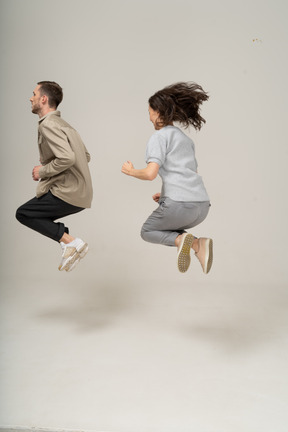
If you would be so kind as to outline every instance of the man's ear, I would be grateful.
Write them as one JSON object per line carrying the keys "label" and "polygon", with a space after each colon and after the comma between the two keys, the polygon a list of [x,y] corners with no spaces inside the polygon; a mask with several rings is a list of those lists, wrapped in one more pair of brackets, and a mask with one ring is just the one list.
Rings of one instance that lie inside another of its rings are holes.
{"label": "man's ear", "polygon": [[44,93],[41,97],[41,101],[43,104],[48,103],[48,98]]}

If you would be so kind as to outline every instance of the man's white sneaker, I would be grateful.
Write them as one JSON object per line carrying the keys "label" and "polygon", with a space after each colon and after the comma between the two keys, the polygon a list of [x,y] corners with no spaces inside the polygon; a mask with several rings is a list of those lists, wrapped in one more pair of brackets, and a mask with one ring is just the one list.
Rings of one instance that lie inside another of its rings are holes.
{"label": "man's white sneaker", "polygon": [[78,253],[77,256],[73,263],[72,263],[65,268],[66,272],[69,272],[73,270],[80,261],[80,256]]}
{"label": "man's white sneaker", "polygon": [[68,272],[72,271],[80,261],[83,257],[84,258],[87,253],[89,248],[87,243],[78,238],[77,238],[74,240],[78,254],[76,258],[65,270]]}
{"label": "man's white sneaker", "polygon": [[89,248],[88,249],[88,244],[84,242],[84,241],[79,238],[77,238],[75,239],[77,252],[79,253],[81,259],[84,258],[87,253]]}
{"label": "man's white sneaker", "polygon": [[68,244],[60,243],[63,250],[62,259],[62,261],[59,267],[60,271],[64,270],[69,271],[73,270],[78,263],[79,263],[80,259],[84,258],[88,251],[88,244],[86,243],[82,240],[78,238],[77,238]]}
{"label": "man's white sneaker", "polygon": [[191,257],[190,259],[190,254],[191,248],[193,241],[194,238],[192,234],[184,233],[182,236],[181,242],[178,248],[177,255],[177,259],[178,267],[179,271],[183,273],[187,271],[190,265]]}
{"label": "man's white sneaker", "polygon": [[72,244],[73,242],[66,244],[62,242],[60,243],[62,250],[62,259],[60,264],[58,268],[61,271],[66,270],[67,267],[73,264],[78,255],[78,253],[76,247]]}

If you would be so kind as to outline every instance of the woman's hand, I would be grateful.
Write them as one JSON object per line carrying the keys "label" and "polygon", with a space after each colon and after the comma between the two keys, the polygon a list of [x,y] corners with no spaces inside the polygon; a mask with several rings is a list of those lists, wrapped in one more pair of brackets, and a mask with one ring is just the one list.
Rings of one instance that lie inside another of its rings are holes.
{"label": "woman's hand", "polygon": [[152,196],[152,197],[154,201],[158,203],[161,195],[160,193],[157,193]]}
{"label": "woman's hand", "polygon": [[131,175],[132,171],[134,168],[134,167],[131,161],[128,161],[124,163],[121,170],[122,172],[123,173],[127,175]]}

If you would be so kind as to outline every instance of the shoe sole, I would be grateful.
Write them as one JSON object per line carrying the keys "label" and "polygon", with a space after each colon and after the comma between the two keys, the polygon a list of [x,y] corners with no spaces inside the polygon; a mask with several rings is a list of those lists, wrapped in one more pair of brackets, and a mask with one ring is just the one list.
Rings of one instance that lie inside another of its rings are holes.
{"label": "shoe sole", "polygon": [[80,261],[80,260],[84,258],[87,253],[89,248],[87,243],[86,243],[78,250],[75,258],[71,264],[64,269],[68,272],[69,272],[73,270]]}
{"label": "shoe sole", "polygon": [[177,257],[178,269],[181,273],[185,273],[188,269],[190,265],[191,259],[190,255],[192,243],[194,238],[192,234],[187,234],[184,239],[182,245],[180,246],[180,250]]}
{"label": "shoe sole", "polygon": [[210,239],[206,241],[205,248],[205,262],[204,273],[207,274],[208,274],[212,266],[213,260],[213,241],[214,240]]}
{"label": "shoe sole", "polygon": [[78,253],[76,249],[74,253],[72,254],[74,255],[69,256],[66,261],[62,266],[60,264],[58,268],[60,272],[61,271],[66,270],[69,266],[73,264],[76,259],[78,255]]}
{"label": "shoe sole", "polygon": [[77,251],[80,256],[80,259],[84,258],[87,253],[89,248],[87,243],[86,243]]}

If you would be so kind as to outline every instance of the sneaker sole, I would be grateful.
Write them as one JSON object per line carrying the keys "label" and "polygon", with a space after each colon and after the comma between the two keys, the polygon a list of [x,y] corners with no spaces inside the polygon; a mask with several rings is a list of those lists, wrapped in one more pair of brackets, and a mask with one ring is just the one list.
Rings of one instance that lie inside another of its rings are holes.
{"label": "sneaker sole", "polygon": [[194,238],[192,234],[186,234],[185,238],[181,247],[181,249],[178,254],[177,261],[178,265],[178,269],[181,273],[185,273],[188,269],[190,265],[191,259],[190,255],[192,243],[193,243],[193,238]]}
{"label": "sneaker sole", "polygon": [[73,255],[68,258],[64,265],[61,266],[61,265],[57,268],[61,271],[66,270],[68,268],[74,263],[78,256],[78,254],[77,250],[76,250]]}
{"label": "sneaker sole", "polygon": [[65,268],[66,273],[67,272],[69,272],[73,270],[80,261],[80,256],[77,252],[77,255],[73,263],[72,263],[68,266]]}
{"label": "sneaker sole", "polygon": [[71,262],[71,264],[64,269],[68,272],[69,272],[73,270],[80,261],[80,260],[84,258],[87,253],[89,249],[88,245],[86,242],[77,252],[77,254],[73,262]]}
{"label": "sneaker sole", "polygon": [[78,250],[76,251],[79,253],[80,259],[84,258],[87,253],[89,248],[87,243],[86,243]]}

